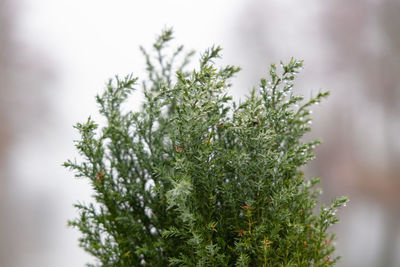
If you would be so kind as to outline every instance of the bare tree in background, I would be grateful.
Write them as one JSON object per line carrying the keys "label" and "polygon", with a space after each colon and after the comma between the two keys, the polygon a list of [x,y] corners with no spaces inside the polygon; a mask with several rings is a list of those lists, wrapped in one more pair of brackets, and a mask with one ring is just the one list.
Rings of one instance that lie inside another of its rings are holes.
{"label": "bare tree in background", "polygon": [[18,11],[18,1],[10,0],[0,0],[0,218],[0,266],[14,267],[18,258],[24,257],[29,249],[36,249],[40,247],[41,232],[31,231],[36,227],[32,223],[30,208],[40,204],[34,201],[27,201],[25,193],[18,189],[18,185],[12,180],[15,176],[14,170],[10,168],[10,154],[13,148],[21,138],[28,138],[39,125],[44,125],[40,118],[43,118],[46,101],[43,88],[49,80],[50,72],[46,69],[38,51],[32,51],[21,42],[17,40],[15,36]]}
{"label": "bare tree in background", "polygon": [[7,157],[13,137],[12,132],[11,119],[9,116],[10,103],[8,101],[8,97],[13,90],[14,86],[14,82],[10,77],[10,71],[9,67],[10,61],[10,53],[12,49],[11,37],[11,20],[10,15],[12,7],[5,0],[1,0],[0,3],[0,214],[2,218],[0,221],[0,265],[4,267],[7,262],[7,245],[5,240],[7,240],[6,231],[9,220],[7,213],[10,204],[7,197],[7,189],[8,185],[7,172]]}
{"label": "bare tree in background", "polygon": [[[396,262],[398,230],[400,223],[400,212],[398,205],[400,198],[398,193],[400,189],[399,172],[400,144],[398,132],[399,127],[400,97],[400,31],[400,19],[398,15],[400,11],[400,2],[392,0],[378,1],[360,1],[334,1],[326,11],[325,24],[329,30],[325,32],[332,43],[335,53],[337,71],[358,77],[362,83],[361,94],[365,97],[365,101],[357,103],[357,99],[351,99],[357,104],[357,108],[352,110],[352,118],[355,125],[359,124],[354,139],[377,127],[381,127],[381,141],[379,147],[374,147],[369,140],[363,140],[371,152],[377,152],[374,158],[366,159],[362,154],[358,155],[359,161],[356,165],[355,190],[372,198],[385,210],[385,221],[383,227],[382,246],[379,261],[375,263],[381,266],[398,266]],[[358,123],[372,108],[381,114],[379,121],[371,118],[368,125]],[[340,63],[340,59],[346,59],[346,64]],[[345,10],[342,5],[346,5]]]}

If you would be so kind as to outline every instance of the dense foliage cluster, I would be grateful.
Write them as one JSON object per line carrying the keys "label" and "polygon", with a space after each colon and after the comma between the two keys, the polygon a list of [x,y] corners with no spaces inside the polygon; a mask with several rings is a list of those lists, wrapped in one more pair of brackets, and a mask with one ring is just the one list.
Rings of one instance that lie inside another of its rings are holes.
{"label": "dense foliage cluster", "polygon": [[[96,258],[99,266],[332,266],[339,259],[333,255],[333,236],[327,232],[329,226],[337,222],[336,209],[346,202],[347,198],[337,198],[330,206],[318,205],[317,196],[320,191],[312,189],[319,179],[306,179],[299,168],[314,157],[312,150],[319,141],[305,142],[301,139],[310,129],[310,106],[321,101],[328,93],[321,93],[305,103],[302,96],[293,93],[293,82],[303,63],[293,59],[279,68],[271,65],[268,79],[261,79],[260,86],[252,91],[249,97],[238,104],[225,93],[230,86],[229,80],[240,68],[232,66],[217,68],[212,61],[220,56],[220,47],[213,47],[201,55],[199,68],[190,72],[184,71],[193,53],[183,54],[183,47],[179,47],[168,56],[165,52],[172,37],[172,30],[165,30],[153,45],[154,56],[143,49],[147,64],[148,80],[143,82],[144,102],[139,112],[126,111],[126,101],[138,81],[131,76],[110,80],[103,94],[96,98],[106,122],[102,129],[91,119],[76,126],[82,136],[75,146],[83,159],[68,161],[63,165],[75,171],[76,176],[89,179],[93,187],[95,204],[75,204],[81,215],[69,223],[82,231],[81,246]],[[181,58],[181,64],[175,65],[176,58]]]}

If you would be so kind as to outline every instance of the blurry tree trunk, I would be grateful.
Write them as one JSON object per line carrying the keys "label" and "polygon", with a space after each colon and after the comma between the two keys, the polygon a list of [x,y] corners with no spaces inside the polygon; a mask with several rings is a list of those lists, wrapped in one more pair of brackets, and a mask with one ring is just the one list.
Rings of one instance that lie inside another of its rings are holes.
{"label": "blurry tree trunk", "polygon": [[9,1],[5,0],[0,0],[0,217],[2,218],[0,221],[0,266],[7,266],[7,239],[6,232],[8,217],[6,211],[8,206],[9,206],[7,197],[6,197],[8,185],[7,176],[7,165],[6,160],[10,145],[12,141],[12,136],[8,113],[8,104],[7,102],[8,96],[12,91],[12,81],[10,81],[7,68],[10,59],[9,57],[13,46],[10,43],[10,37],[11,25],[10,26],[11,15],[10,17],[11,9]]}
{"label": "blurry tree trunk", "polygon": [[[46,106],[43,92],[50,73],[46,70],[38,52],[32,53],[31,47],[27,47],[20,41],[16,39],[16,23],[20,1],[14,0],[0,0],[0,219],[0,266],[9,267],[14,267],[19,258],[30,251],[24,251],[24,248],[32,248],[36,249],[40,246],[37,241],[41,233],[32,230],[38,225],[30,225],[28,216],[34,212],[30,210],[34,204],[26,202],[25,192],[21,191],[18,184],[10,178],[15,176],[15,171],[10,166],[11,161],[10,157],[11,151],[16,143],[18,143],[21,137],[32,135],[32,131],[43,122],[38,122],[38,118],[43,118],[42,113]],[[11,192],[19,192],[17,194]]]}

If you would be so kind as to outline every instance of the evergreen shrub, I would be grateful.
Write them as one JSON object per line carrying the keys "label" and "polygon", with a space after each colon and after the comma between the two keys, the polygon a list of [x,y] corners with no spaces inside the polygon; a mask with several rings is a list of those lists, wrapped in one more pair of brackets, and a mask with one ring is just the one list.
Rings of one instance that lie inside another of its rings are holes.
{"label": "evergreen shrub", "polygon": [[88,178],[93,188],[95,203],[78,203],[79,217],[68,223],[81,231],[80,245],[97,259],[97,264],[87,266],[332,266],[339,260],[334,254],[334,235],[328,232],[328,227],[338,221],[336,210],[347,202],[347,197],[337,198],[328,206],[320,205],[317,198],[320,191],[313,188],[320,180],[305,178],[301,167],[314,158],[313,149],[320,141],[305,142],[302,137],[310,130],[310,108],[329,94],[323,91],[307,101],[293,91],[293,81],[302,67],[302,61],[293,59],[279,67],[271,64],[268,79],[261,79],[260,84],[245,100],[236,103],[226,92],[231,85],[229,79],[241,69],[235,66],[217,67],[214,62],[220,55],[221,47],[212,47],[201,55],[198,69],[186,71],[192,52],[184,54],[182,45],[168,54],[172,31],[167,28],[157,39],[150,54],[142,48],[146,61],[148,78],[141,84],[145,99],[139,112],[127,109],[127,100],[135,87],[139,87],[138,80],[132,76],[111,79],[102,94],[96,97],[100,112],[106,121],[101,128],[91,118],[75,126],[82,138],[74,143],[80,155],[80,160],[69,160],[63,164],[74,171],[76,177]]}

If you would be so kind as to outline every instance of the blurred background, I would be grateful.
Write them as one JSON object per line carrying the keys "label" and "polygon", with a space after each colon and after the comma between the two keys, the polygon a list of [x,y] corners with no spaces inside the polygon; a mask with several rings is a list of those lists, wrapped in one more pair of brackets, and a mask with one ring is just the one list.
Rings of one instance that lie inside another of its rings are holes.
{"label": "blurred background", "polygon": [[[260,77],[266,76],[270,62],[288,61],[291,56],[305,60],[305,68],[297,82],[297,89],[307,97],[321,90],[331,90],[331,97],[315,109],[313,131],[308,138],[322,138],[324,142],[316,151],[318,157],[306,168],[307,175],[323,177],[323,201],[327,203],[336,195],[348,195],[351,201],[340,213],[341,222],[332,229],[337,232],[337,253],[343,257],[338,266],[400,266],[400,72],[400,0],[329,0],[325,1],[265,0],[142,1],[126,0],[103,1],[99,0],[0,0],[0,267],[23,267],[82,266],[92,259],[78,247],[79,232],[66,226],[66,220],[76,217],[73,202],[90,200],[90,187],[83,181],[74,179],[72,174],[60,166],[64,160],[77,156],[72,143],[78,137],[71,125],[97,113],[94,96],[100,92],[109,77],[132,73],[143,78],[144,62],[138,49],[139,45],[149,46],[164,26],[173,26],[178,43],[199,52],[216,43],[224,47],[222,64],[242,65],[243,70],[235,79],[231,94],[238,98],[246,95],[253,86],[257,86]],[[134,109],[140,102],[140,98],[136,98]]]}

